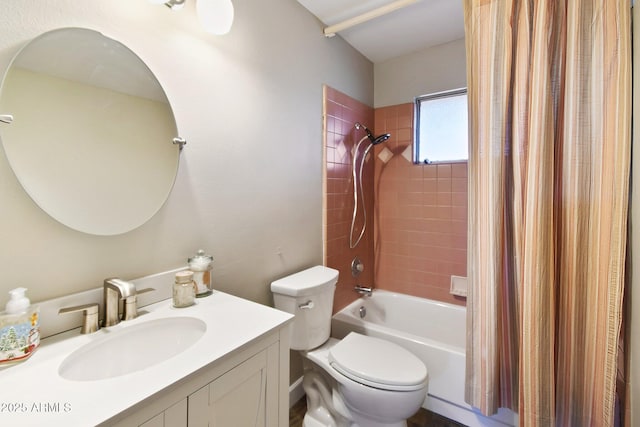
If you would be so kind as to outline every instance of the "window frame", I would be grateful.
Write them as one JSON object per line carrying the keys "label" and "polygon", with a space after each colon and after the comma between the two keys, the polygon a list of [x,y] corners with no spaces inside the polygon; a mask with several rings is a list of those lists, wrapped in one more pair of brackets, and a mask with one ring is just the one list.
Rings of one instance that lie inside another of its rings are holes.
{"label": "window frame", "polygon": [[[420,108],[423,101],[446,98],[456,96],[467,95],[468,91],[466,87],[432,93],[416,97],[414,103],[414,121],[415,125],[414,134],[414,164],[422,165],[427,164],[468,163],[468,152],[466,159],[436,160],[430,161],[427,159],[420,161]],[[468,117],[467,119],[467,127],[468,125]]]}

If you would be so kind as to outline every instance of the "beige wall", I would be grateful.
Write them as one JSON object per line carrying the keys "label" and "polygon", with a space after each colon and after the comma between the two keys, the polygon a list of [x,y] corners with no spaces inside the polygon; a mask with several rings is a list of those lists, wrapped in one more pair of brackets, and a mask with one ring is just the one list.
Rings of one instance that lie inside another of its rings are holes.
{"label": "beige wall", "polygon": [[182,153],[177,181],[167,203],[152,220],[132,232],[112,237],[97,237],[70,230],[44,214],[21,189],[4,156],[0,153],[0,308],[6,301],[7,290],[25,285],[33,302],[101,286],[104,277],[136,278],[181,266],[199,247],[214,255],[214,287],[269,305],[272,301],[268,285],[274,278],[322,262],[322,87],[325,83],[369,105],[373,103],[373,65],[338,37],[330,39],[323,38],[320,23],[294,0],[253,1],[234,0],[235,22],[230,34],[220,37],[206,34],[199,28],[195,14],[195,2],[188,2],[183,10],[175,12],[144,0],[49,0],[0,0],[0,73],[4,72],[11,60],[24,43],[42,33],[55,28],[77,26],[96,30],[127,45],[147,63],[164,87],[174,109],[180,134],[189,141]]}
{"label": "beige wall", "polygon": [[374,65],[375,86],[374,95],[374,104],[376,108],[413,102],[416,96],[459,88],[466,87],[466,59],[464,38],[455,41],[429,48],[421,51],[385,61]]}

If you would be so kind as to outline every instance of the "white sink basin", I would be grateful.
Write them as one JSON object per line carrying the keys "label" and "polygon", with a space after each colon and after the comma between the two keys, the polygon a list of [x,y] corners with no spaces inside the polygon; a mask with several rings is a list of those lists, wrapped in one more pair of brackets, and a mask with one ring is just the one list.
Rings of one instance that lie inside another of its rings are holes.
{"label": "white sink basin", "polygon": [[198,341],[206,330],[206,323],[196,318],[188,317],[172,317],[148,321],[114,331],[107,329],[100,330],[97,334],[104,334],[94,341],[83,346],[71,353],[60,365],[58,371],[60,376],[66,379],[78,381],[92,381],[116,377],[144,369],[164,361],[184,351]]}

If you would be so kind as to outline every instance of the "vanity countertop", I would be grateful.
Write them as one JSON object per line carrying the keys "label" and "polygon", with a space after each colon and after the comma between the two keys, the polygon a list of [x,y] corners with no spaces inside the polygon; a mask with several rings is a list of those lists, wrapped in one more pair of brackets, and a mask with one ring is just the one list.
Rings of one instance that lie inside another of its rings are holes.
{"label": "vanity countertop", "polygon": [[[78,328],[42,340],[40,347],[27,361],[0,369],[0,426],[27,426],[58,425],[75,426],[100,424],[202,368],[223,358],[230,353],[243,347],[252,341],[281,327],[292,319],[293,315],[221,292],[214,291],[213,295],[197,300],[196,305],[186,308],[173,308],[171,298],[139,309],[139,318],[108,328],[103,328],[94,334],[81,335]],[[187,316],[202,319],[208,325],[202,338],[186,350],[164,361],[139,371],[117,377],[93,381],[73,381],[62,378],[58,373],[58,368],[65,358],[75,350],[114,331],[146,321],[157,319]]]}

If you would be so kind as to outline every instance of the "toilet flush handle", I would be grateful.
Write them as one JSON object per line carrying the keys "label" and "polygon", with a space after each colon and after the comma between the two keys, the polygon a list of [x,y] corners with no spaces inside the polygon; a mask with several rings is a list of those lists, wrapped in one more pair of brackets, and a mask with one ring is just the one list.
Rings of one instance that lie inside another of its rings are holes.
{"label": "toilet flush handle", "polygon": [[306,301],[308,302],[298,305],[299,310],[300,309],[312,309],[314,306],[314,302],[311,300]]}

